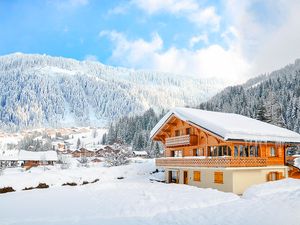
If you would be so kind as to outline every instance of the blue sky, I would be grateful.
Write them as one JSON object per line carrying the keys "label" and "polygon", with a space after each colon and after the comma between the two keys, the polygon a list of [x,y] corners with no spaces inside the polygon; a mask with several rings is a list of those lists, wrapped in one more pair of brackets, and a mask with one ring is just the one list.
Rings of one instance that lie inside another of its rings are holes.
{"label": "blue sky", "polygon": [[216,0],[212,1],[204,0],[125,0],[115,1],[109,0],[1,0],[0,5],[0,30],[1,34],[0,55],[16,52],[37,53],[74,58],[80,60],[97,60],[106,64],[141,69],[155,70],[206,77],[229,77],[236,81],[274,69],[291,62],[300,56],[297,41],[300,25],[297,18],[297,12],[300,8],[299,2],[291,0],[288,4],[281,0],[250,1],[242,0]]}

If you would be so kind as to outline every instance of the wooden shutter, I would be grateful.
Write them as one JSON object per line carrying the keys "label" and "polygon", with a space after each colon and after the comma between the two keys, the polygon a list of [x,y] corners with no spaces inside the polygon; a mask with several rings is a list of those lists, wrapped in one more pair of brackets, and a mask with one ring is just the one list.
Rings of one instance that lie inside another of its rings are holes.
{"label": "wooden shutter", "polygon": [[201,172],[199,171],[194,171],[194,181],[199,181],[200,183],[201,179]]}
{"label": "wooden shutter", "polygon": [[219,184],[223,184],[223,172],[216,171],[218,172],[214,172],[214,182]]}
{"label": "wooden shutter", "polygon": [[276,180],[284,179],[283,178],[283,173],[281,172],[276,172]]}
{"label": "wooden shutter", "polygon": [[267,175],[267,181],[272,181],[272,172],[269,172]]}

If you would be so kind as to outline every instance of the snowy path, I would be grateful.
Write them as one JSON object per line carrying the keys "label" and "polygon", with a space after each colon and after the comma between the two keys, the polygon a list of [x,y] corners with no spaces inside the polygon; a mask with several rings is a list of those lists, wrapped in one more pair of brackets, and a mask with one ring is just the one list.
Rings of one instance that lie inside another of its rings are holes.
{"label": "snowy path", "polygon": [[[72,224],[81,225],[86,224],[90,225],[103,224],[134,225],[147,224],[151,225],[160,224],[182,224],[186,225],[193,224],[223,224],[238,225],[242,224],[251,225],[256,224],[273,225],[280,224],[299,225],[300,217],[300,181],[291,179],[253,187],[242,198],[230,193],[225,193],[210,189],[202,189],[184,185],[166,184],[149,181],[147,172],[154,168],[147,162],[120,167],[99,169],[100,177],[104,177],[100,182],[83,186],[71,187],[54,186],[48,189],[27,191],[21,191],[0,195],[0,225],[7,225],[31,225],[52,224],[59,225]],[[128,174],[124,180],[115,179],[118,174]]]}

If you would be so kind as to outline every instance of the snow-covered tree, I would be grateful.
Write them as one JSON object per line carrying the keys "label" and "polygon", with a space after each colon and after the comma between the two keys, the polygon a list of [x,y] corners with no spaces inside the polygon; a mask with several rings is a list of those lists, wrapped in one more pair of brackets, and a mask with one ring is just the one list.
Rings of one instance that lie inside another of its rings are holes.
{"label": "snow-covered tree", "polygon": [[113,166],[117,166],[124,165],[129,163],[129,157],[133,156],[132,155],[132,153],[127,146],[123,145],[115,144],[113,147],[113,151],[106,153],[104,157],[105,161],[104,161],[106,166],[110,167]]}

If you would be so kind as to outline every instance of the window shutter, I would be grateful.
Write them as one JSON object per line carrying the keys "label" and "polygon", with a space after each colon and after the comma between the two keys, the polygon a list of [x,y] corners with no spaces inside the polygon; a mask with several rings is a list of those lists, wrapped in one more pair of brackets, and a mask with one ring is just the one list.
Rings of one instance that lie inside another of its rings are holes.
{"label": "window shutter", "polygon": [[267,181],[272,181],[272,172],[269,172],[267,175]]}
{"label": "window shutter", "polygon": [[199,171],[194,171],[194,181],[201,181],[201,172]]}
{"label": "window shutter", "polygon": [[214,172],[214,182],[219,184],[223,184],[223,172]]}
{"label": "window shutter", "polygon": [[281,172],[277,172],[276,175],[276,180],[284,179],[283,178],[283,173]]}

